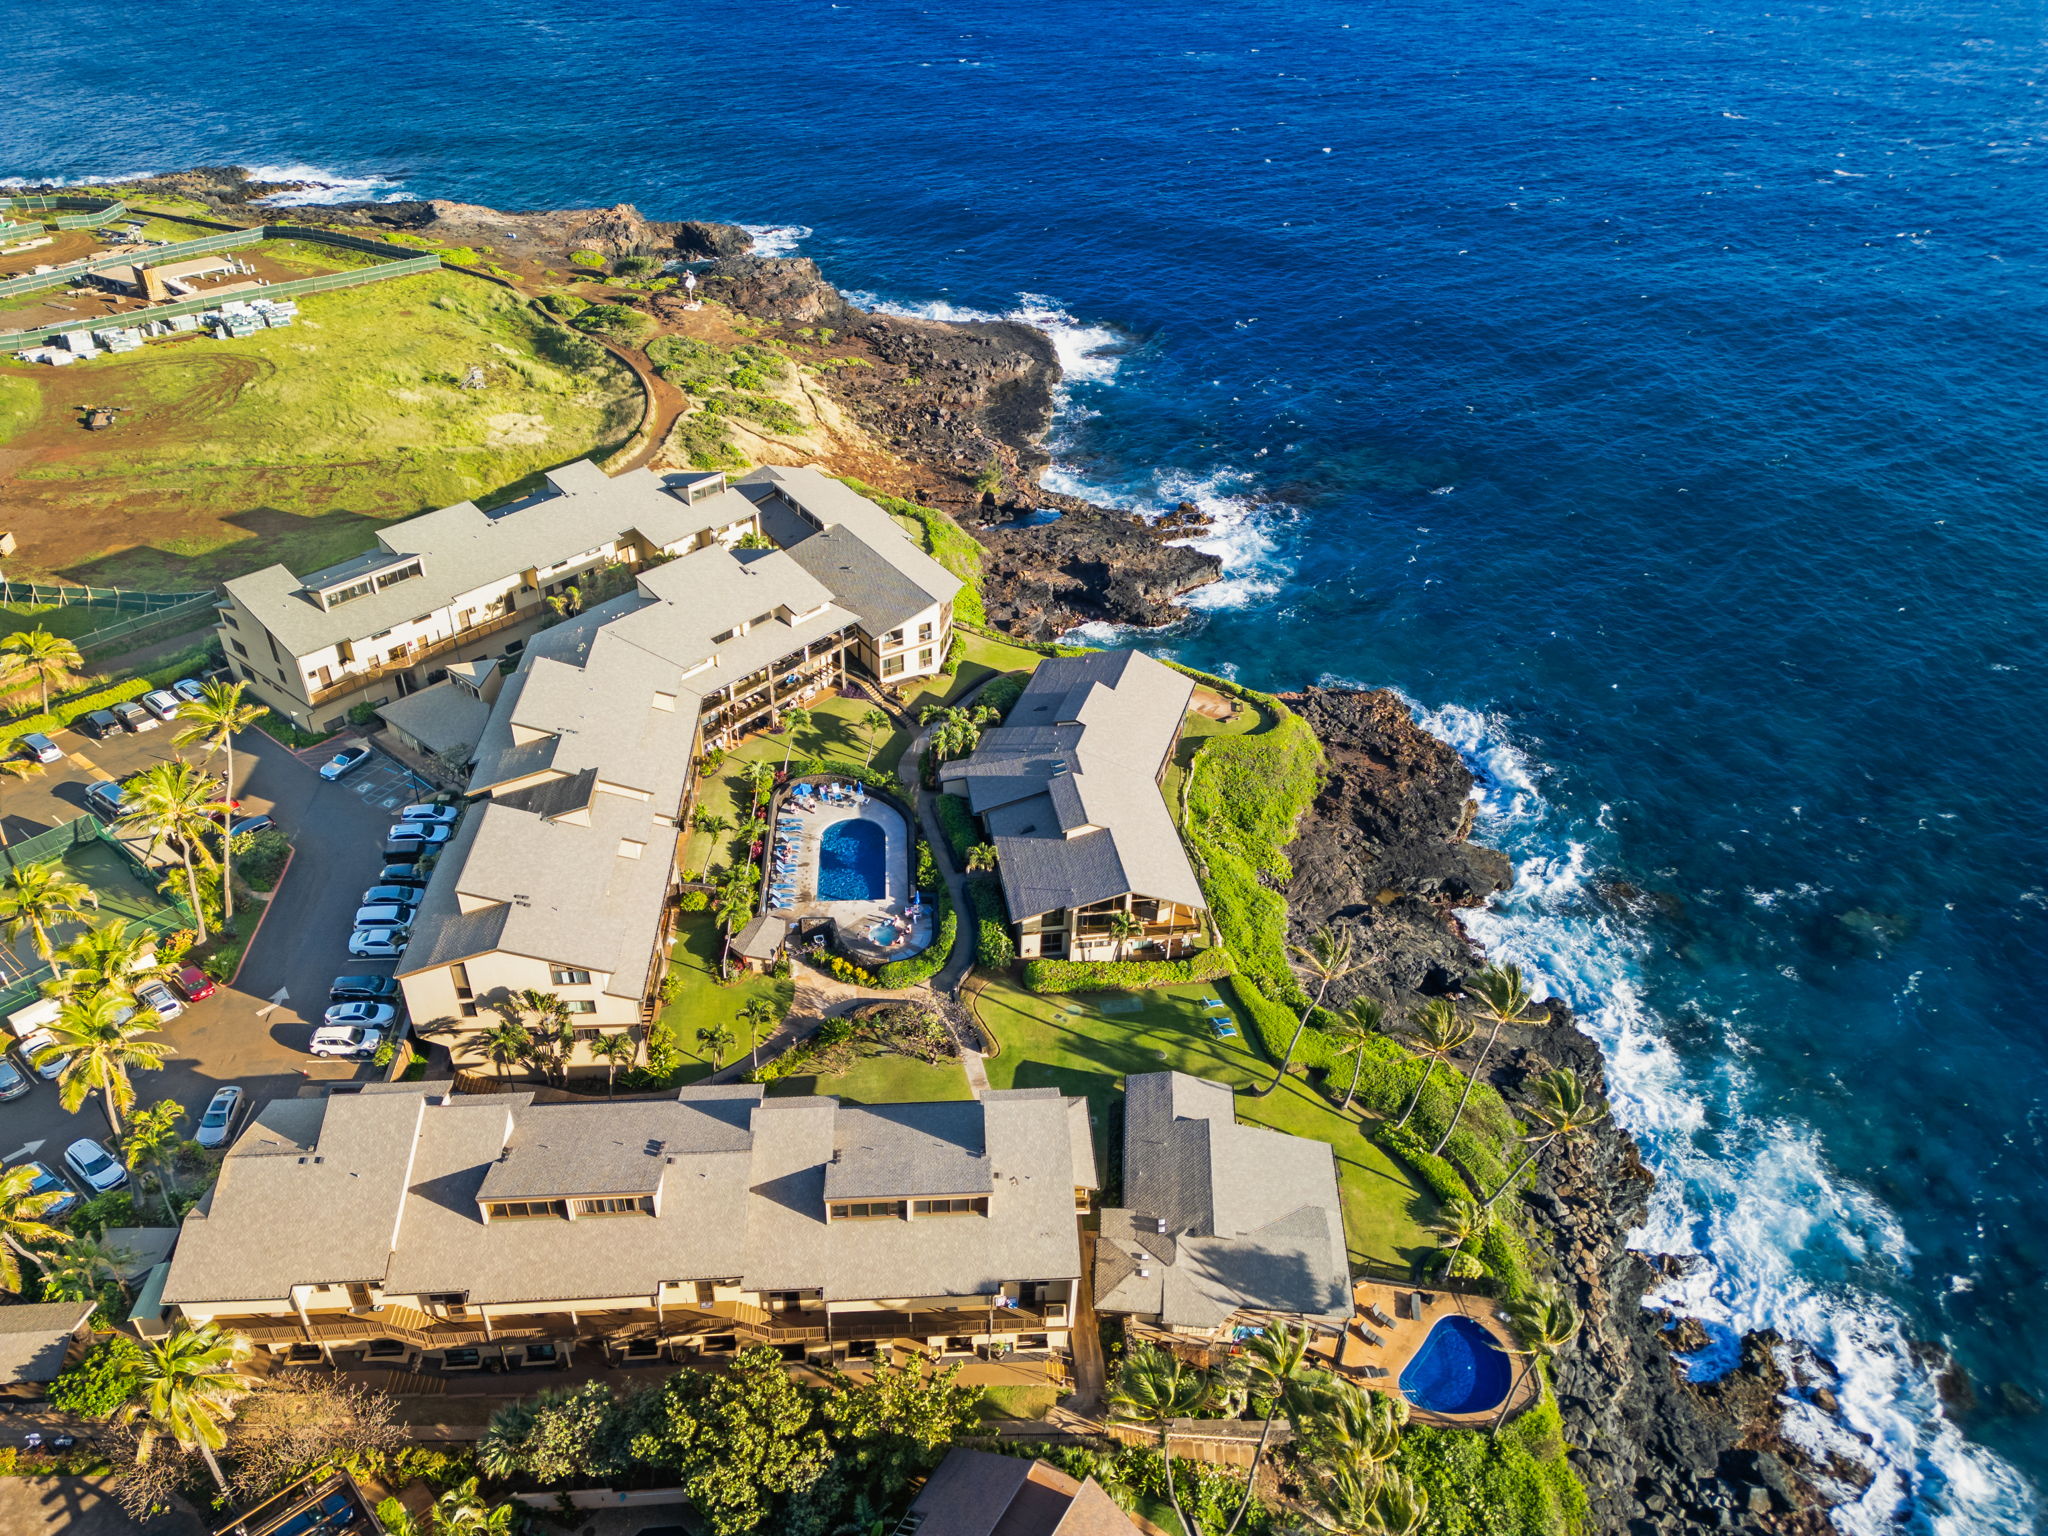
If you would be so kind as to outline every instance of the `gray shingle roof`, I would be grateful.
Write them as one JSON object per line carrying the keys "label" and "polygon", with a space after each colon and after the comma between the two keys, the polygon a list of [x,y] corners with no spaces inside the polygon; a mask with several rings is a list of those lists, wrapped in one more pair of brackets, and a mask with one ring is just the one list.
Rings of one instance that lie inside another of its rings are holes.
{"label": "gray shingle roof", "polygon": [[942,769],[945,788],[965,794],[998,849],[998,871],[1011,917],[1016,920],[1130,894],[1201,908],[1205,901],[1157,783],[1192,695],[1193,680],[1134,650],[1046,660],[1039,666],[1002,726],[985,732],[975,753]]}
{"label": "gray shingle roof", "polygon": [[491,710],[474,691],[455,682],[446,680],[378,707],[377,713],[387,724],[410,736],[432,753],[471,749],[480,737]]}
{"label": "gray shingle roof", "polygon": [[1175,1072],[1135,1074],[1126,1079],[1124,1170],[1126,1207],[1103,1212],[1094,1278],[1099,1310],[1153,1317],[1170,1326],[1213,1328],[1240,1310],[1342,1319],[1351,1309],[1349,1269],[1332,1148],[1323,1142],[1236,1123],[1232,1089]]}
{"label": "gray shingle roof", "polygon": [[990,1164],[982,1143],[984,1113],[979,1103],[970,1102],[842,1108],[836,1117],[834,1157],[825,1174],[825,1196],[829,1201],[987,1194],[992,1190]]}
{"label": "gray shingle roof", "polygon": [[88,1302],[56,1302],[0,1306],[0,1383],[50,1383],[61,1371],[71,1342],[93,1310],[94,1303]]}
{"label": "gray shingle roof", "polygon": [[1129,1536],[1139,1528],[1091,1478],[1081,1482],[1041,1460],[955,1447],[935,1469],[909,1510],[918,1519],[916,1536]]}
{"label": "gray shingle roof", "polygon": [[[878,634],[924,608],[951,600],[964,583],[927,554],[888,512],[835,479],[811,467],[768,466],[753,471],[736,482],[733,490],[756,504],[777,495],[801,513],[806,523],[827,534],[839,529],[853,537],[836,541],[832,551],[849,564],[850,593],[867,595],[876,605],[877,618],[863,612],[864,624]],[[904,585],[888,582],[874,569],[873,560],[888,565]],[[924,599],[893,617],[884,616],[908,600],[911,591]],[[853,542],[865,547],[869,558],[857,562],[851,553]],[[790,543],[784,523],[778,522],[773,531],[779,542]],[[831,565],[831,555],[817,555],[819,565]],[[792,554],[812,540],[790,544]],[[857,600],[846,604],[861,612]]]}

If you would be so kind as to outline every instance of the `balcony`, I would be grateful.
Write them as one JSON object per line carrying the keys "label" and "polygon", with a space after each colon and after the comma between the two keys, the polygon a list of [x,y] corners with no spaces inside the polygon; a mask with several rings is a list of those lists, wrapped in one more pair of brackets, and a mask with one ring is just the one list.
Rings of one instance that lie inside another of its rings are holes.
{"label": "balcony", "polygon": [[345,671],[330,684],[311,691],[310,702],[316,706],[364,688],[384,678],[412,670],[424,662],[534,619],[545,612],[545,608],[531,607],[511,611],[480,624],[470,626],[445,639],[422,644],[406,653],[370,667]]}

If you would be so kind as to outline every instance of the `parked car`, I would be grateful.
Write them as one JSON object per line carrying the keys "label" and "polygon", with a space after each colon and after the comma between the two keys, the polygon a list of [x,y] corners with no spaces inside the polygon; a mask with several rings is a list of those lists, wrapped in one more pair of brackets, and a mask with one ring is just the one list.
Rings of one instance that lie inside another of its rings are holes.
{"label": "parked car", "polygon": [[111,712],[123,727],[133,734],[155,729],[159,723],[157,719],[139,704],[133,701],[124,701],[111,706]]}
{"label": "parked car", "polygon": [[153,980],[135,987],[135,996],[143,1005],[155,1011],[161,1020],[170,1020],[184,1013],[184,1004],[170,987],[160,980]]}
{"label": "parked car", "polygon": [[452,834],[452,827],[446,824],[419,822],[400,822],[391,828],[387,835],[387,846],[393,844],[416,843],[425,847],[435,847],[446,842]]}
{"label": "parked car", "polygon": [[21,1097],[32,1090],[32,1080],[4,1056],[0,1056],[0,1102],[8,1101]]}
{"label": "parked car", "polygon": [[34,1028],[17,1035],[17,1047],[23,1063],[44,1081],[56,1081],[70,1060],[69,1053],[53,1052],[57,1040],[48,1028]]}
{"label": "parked car", "polygon": [[212,1097],[200,1120],[194,1138],[201,1147],[216,1148],[226,1143],[243,1099],[243,1090],[238,1086],[231,1085],[220,1088]]}
{"label": "parked car", "polygon": [[382,1042],[383,1035],[381,1030],[352,1026],[323,1026],[315,1031],[310,1047],[312,1054],[329,1057],[364,1057],[373,1054]]}
{"label": "parked car", "polygon": [[161,721],[170,722],[176,718],[184,701],[170,689],[156,689],[144,695],[140,703]]}
{"label": "parked car", "polygon": [[387,886],[398,885],[423,889],[427,882],[419,872],[416,863],[407,862],[388,864],[381,869],[377,878],[379,885]]}
{"label": "parked car", "polygon": [[338,780],[363,764],[372,754],[368,746],[355,746],[340,751],[319,769],[320,777],[330,782]]}
{"label": "parked car", "polygon": [[447,826],[458,820],[461,812],[459,807],[450,805],[413,804],[403,807],[398,813],[401,823],[416,823]]}
{"label": "parked car", "polygon": [[381,928],[359,929],[352,933],[349,943],[349,954],[355,958],[394,959],[403,954],[410,931],[405,928]]}
{"label": "parked car", "polygon": [[55,1195],[59,1198],[46,1211],[43,1220],[61,1218],[77,1207],[81,1198],[72,1187],[60,1180],[48,1166],[38,1161],[31,1161],[19,1165],[34,1171],[30,1191],[33,1195]]}
{"label": "parked car", "polygon": [[415,866],[427,853],[427,845],[416,839],[387,840],[382,849],[382,856],[386,863],[386,876],[391,868],[398,865]]}
{"label": "parked car", "polygon": [[240,836],[274,829],[277,824],[271,816],[261,813],[238,817],[229,823],[230,836]]}
{"label": "parked car", "polygon": [[388,903],[361,906],[355,914],[354,925],[357,930],[408,927],[414,919],[415,911],[414,907]]}
{"label": "parked car", "polygon": [[380,884],[367,889],[361,898],[364,905],[391,904],[410,907],[419,905],[424,894],[423,887],[416,883],[400,884]]}
{"label": "parked car", "polygon": [[361,1001],[351,1001],[330,1006],[325,1012],[324,1023],[329,1026],[358,1026],[380,1028],[390,1025],[396,1016],[396,1009],[390,1004]]}
{"label": "parked car", "polygon": [[95,1193],[104,1193],[120,1187],[128,1181],[128,1173],[103,1144],[93,1138],[81,1138],[67,1147],[64,1156],[65,1163],[77,1179]]}
{"label": "parked car", "polygon": [[198,702],[205,698],[205,686],[196,679],[186,678],[175,681],[170,689],[181,701]]}
{"label": "parked car", "polygon": [[45,764],[59,761],[63,755],[62,749],[48,736],[42,733],[28,733],[20,737],[17,744],[23,755],[32,761]]}
{"label": "parked car", "polygon": [[198,967],[188,965],[180,969],[176,977],[177,986],[188,1000],[195,1002],[214,995],[217,989],[216,984]]}
{"label": "parked car", "polygon": [[357,1001],[378,1002],[392,1002],[399,996],[400,986],[395,977],[379,975],[343,975],[335,978],[330,986],[330,1001],[337,1003]]}
{"label": "parked car", "polygon": [[121,816],[124,795],[121,783],[111,780],[102,780],[87,784],[84,794],[89,809],[100,815],[105,820],[115,820]]}
{"label": "parked car", "polygon": [[73,721],[74,728],[96,740],[104,740],[121,730],[121,721],[109,710],[102,709],[93,711]]}

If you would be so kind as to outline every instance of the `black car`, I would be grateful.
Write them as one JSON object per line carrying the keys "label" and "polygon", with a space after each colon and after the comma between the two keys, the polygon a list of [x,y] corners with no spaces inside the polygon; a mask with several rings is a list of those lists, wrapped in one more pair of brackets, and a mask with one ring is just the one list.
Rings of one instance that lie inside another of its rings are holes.
{"label": "black car", "polygon": [[416,865],[409,863],[392,863],[381,869],[377,878],[377,884],[410,886],[423,889],[427,882],[420,874]]}
{"label": "black car", "polygon": [[106,740],[109,736],[120,733],[122,729],[120,721],[111,711],[102,709],[93,711],[73,722],[75,728],[97,740]]}
{"label": "black car", "polygon": [[[426,854],[426,848],[416,841],[402,840],[383,844],[382,857],[387,866],[403,865],[416,866]],[[419,878],[416,871],[414,877]]]}
{"label": "black car", "polygon": [[331,1003],[358,1002],[382,1003],[395,1001],[401,989],[395,977],[375,975],[343,975],[335,978],[330,989]]}

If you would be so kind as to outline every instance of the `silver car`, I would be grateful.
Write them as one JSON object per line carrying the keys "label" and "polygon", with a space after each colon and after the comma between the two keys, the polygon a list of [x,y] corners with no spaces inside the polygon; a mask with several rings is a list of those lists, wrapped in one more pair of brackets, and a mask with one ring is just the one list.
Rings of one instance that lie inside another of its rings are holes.
{"label": "silver car", "polygon": [[240,1086],[230,1085],[221,1088],[214,1094],[200,1120],[194,1138],[201,1147],[218,1148],[227,1142],[243,1098],[243,1090]]}

